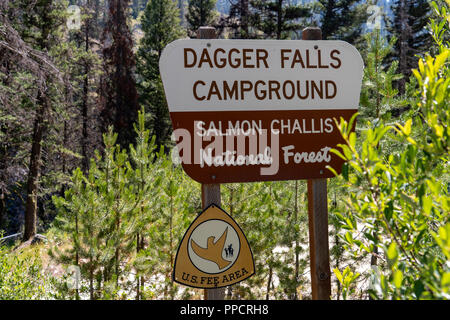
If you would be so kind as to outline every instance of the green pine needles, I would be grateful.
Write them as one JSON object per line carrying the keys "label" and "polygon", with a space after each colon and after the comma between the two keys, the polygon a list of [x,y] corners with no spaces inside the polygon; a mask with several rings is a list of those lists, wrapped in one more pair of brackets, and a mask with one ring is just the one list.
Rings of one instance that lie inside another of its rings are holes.
{"label": "green pine needles", "polygon": [[[338,124],[345,142],[335,153],[347,161],[339,178],[341,185],[347,189],[346,207],[335,214],[345,232],[342,236],[346,249],[355,256],[367,253],[379,258],[379,264],[372,265],[372,280],[367,291],[373,299],[450,299],[450,224],[449,217],[450,207],[449,186],[450,116],[449,100],[450,74],[449,64],[450,50],[448,42],[442,41],[443,35],[449,32],[448,4],[441,2],[442,6],[432,5],[436,19],[431,21],[430,28],[436,41],[435,56],[428,54],[419,60],[418,69],[413,69],[415,93],[410,100],[411,110],[405,119],[400,119],[389,125],[382,118],[369,124],[359,141],[355,133],[350,133],[353,119],[349,124],[342,120]],[[342,272],[335,270],[336,275],[348,293],[357,277],[349,270]],[[397,143],[396,149],[389,153],[379,145]],[[382,101],[389,98],[382,89]]]}
{"label": "green pine needles", "polygon": [[[53,248],[51,255],[64,264],[79,266],[82,278],[80,289],[72,291],[73,298],[108,299],[133,296],[138,299],[146,298],[145,283],[156,270],[155,265],[167,263],[164,274],[167,278],[165,287],[159,290],[175,292],[170,277],[171,266],[176,252],[177,242],[181,236],[186,223],[180,223],[186,216],[187,209],[192,212],[197,210],[188,207],[189,201],[195,201],[195,197],[189,192],[179,192],[178,187],[188,179],[183,176],[180,168],[173,168],[162,147],[157,153],[154,136],[151,140],[149,131],[144,129],[145,116],[143,110],[139,115],[139,121],[135,127],[137,138],[136,144],[131,146],[129,155],[116,144],[117,135],[110,130],[104,137],[105,150],[102,156],[98,151],[95,158],[91,160],[89,172],[84,176],[79,168],[74,171],[71,180],[71,187],[65,192],[64,197],[54,197],[53,200],[59,213],[56,222],[62,239],[66,238],[70,244],[67,248]],[[163,243],[157,246],[158,241]]]}

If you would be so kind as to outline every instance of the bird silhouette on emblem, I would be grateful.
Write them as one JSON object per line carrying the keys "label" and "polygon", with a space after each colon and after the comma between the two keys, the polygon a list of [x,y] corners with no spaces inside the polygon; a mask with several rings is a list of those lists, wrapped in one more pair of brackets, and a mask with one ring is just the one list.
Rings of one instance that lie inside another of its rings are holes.
{"label": "bird silhouette on emblem", "polygon": [[228,230],[228,226],[224,232],[216,242],[214,242],[216,237],[212,236],[208,237],[207,242],[207,249],[200,246],[191,238],[191,246],[194,252],[200,257],[209,261],[213,262],[221,269],[226,267],[232,262],[227,260],[223,259],[222,254],[227,236]]}

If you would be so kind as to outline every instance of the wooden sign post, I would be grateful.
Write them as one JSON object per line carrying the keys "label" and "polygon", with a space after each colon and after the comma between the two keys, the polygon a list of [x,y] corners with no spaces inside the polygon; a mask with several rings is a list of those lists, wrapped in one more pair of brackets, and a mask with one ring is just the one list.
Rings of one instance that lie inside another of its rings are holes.
{"label": "wooden sign post", "polygon": [[[327,187],[327,179],[310,179],[307,184],[308,192],[308,209],[309,231],[310,263],[310,267],[312,294],[312,300],[329,300],[331,296],[330,262],[329,253],[328,228],[328,210]],[[308,27],[303,30],[302,35],[302,40],[322,40],[321,28]]]}
{"label": "wooden sign post", "polygon": [[[202,194],[202,206],[204,210],[206,208],[212,204],[216,204],[217,206],[221,206],[220,184],[202,184],[201,190]],[[224,300],[225,294],[225,288],[219,288],[217,289],[204,289],[204,300]],[[215,27],[204,27],[200,27],[197,34],[198,39],[216,39]]]}

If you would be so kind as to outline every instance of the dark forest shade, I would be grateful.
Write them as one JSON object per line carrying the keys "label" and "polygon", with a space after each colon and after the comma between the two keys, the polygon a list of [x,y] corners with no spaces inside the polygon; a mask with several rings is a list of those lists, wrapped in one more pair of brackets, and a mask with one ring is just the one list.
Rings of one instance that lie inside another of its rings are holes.
{"label": "dark forest shade", "polygon": [[138,105],[138,100],[135,80],[133,74],[135,66],[135,60],[133,50],[133,43],[126,16],[129,0],[111,0],[109,4],[109,10],[107,22],[103,34],[103,39],[104,47],[103,52],[105,73],[101,85],[102,87],[101,116],[103,124],[103,131],[106,132],[108,126],[113,125],[114,131],[118,133],[118,143],[123,148],[128,148],[129,144],[133,142],[135,135],[133,125],[137,121]]}
{"label": "dark forest shade", "polygon": [[189,0],[187,12],[186,16],[186,20],[189,26],[188,28],[189,36],[196,37],[196,33],[200,26],[213,26],[215,18],[215,13],[216,0]]}
{"label": "dark forest shade", "polygon": [[231,30],[231,37],[237,39],[249,39],[253,37],[250,32],[250,20],[249,22],[250,14],[250,9],[249,0],[240,0],[235,3],[230,4],[229,14],[227,18],[227,25]]}
{"label": "dark forest shade", "polygon": [[[294,5],[285,0],[278,0],[274,1],[270,0],[250,0],[251,12],[249,19],[250,26],[261,33],[263,38],[280,39],[286,39],[290,38],[292,32],[299,32],[304,26],[301,19],[312,16],[311,15],[310,9],[302,5]],[[253,37],[260,37],[256,35]]]}
{"label": "dark forest shade", "polygon": [[411,74],[411,70],[417,66],[418,59],[417,55],[428,50],[431,46],[433,41],[429,32],[426,28],[431,14],[431,8],[427,0],[396,0],[393,4],[393,19],[389,23],[388,29],[391,35],[396,37],[397,41],[395,45],[393,54],[391,55],[390,60],[397,60],[399,64],[399,72],[405,76],[398,81],[398,88],[402,95],[405,91],[405,85]]}
{"label": "dark forest shade", "polygon": [[361,26],[365,21],[366,23],[368,17],[367,8],[368,4],[357,0],[346,0],[342,1],[334,0],[318,0],[321,6],[320,19],[320,23],[324,40],[343,40],[352,43],[360,36],[363,30]]}
{"label": "dark forest shade", "polygon": [[[23,240],[26,241],[34,238],[37,231],[37,210],[39,185],[42,168],[43,139],[47,128],[49,115],[51,107],[50,89],[51,83],[50,77],[45,76],[45,88],[39,90],[36,100],[36,111],[33,123],[33,130],[31,144],[31,148],[26,186],[27,194],[25,208],[25,218]],[[34,47],[43,51],[49,51],[52,45],[51,36],[52,31],[58,26],[58,18],[54,15],[50,15],[51,11],[55,9],[55,4],[53,0],[47,0],[39,2],[33,9],[36,10],[28,16],[26,20],[30,29],[36,28],[37,32],[34,41]],[[36,14],[42,16],[41,20],[35,19]]]}
{"label": "dark forest shade", "polygon": [[171,124],[166,99],[162,83],[160,77],[159,62],[162,52],[166,45],[175,40],[184,36],[185,32],[180,25],[179,12],[175,2],[171,0],[149,0],[141,20],[144,34],[137,53],[137,81],[139,93],[139,102],[145,109],[147,113],[151,116],[148,124],[152,134],[156,139],[156,145],[160,146],[163,145],[167,147],[170,146]]}

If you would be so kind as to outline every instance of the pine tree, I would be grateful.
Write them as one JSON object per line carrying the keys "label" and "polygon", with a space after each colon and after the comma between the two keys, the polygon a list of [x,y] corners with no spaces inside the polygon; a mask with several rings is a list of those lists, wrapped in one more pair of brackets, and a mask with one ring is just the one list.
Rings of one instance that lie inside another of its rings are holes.
{"label": "pine tree", "polygon": [[144,10],[147,4],[148,0],[132,0],[131,9],[132,7],[132,16],[135,20],[136,19],[138,18],[140,12]]}
{"label": "pine tree", "polygon": [[181,167],[174,168],[170,158],[165,157],[161,159],[160,165],[162,178],[161,191],[158,198],[159,206],[157,212],[159,218],[150,234],[153,241],[153,245],[148,252],[150,261],[157,266],[158,273],[164,280],[161,284],[161,292],[165,299],[176,299],[179,285],[173,282],[172,277],[172,273],[178,246],[189,224],[195,217],[195,213],[200,212],[200,194],[199,185],[187,176],[183,171]]}
{"label": "pine tree", "polygon": [[[263,183],[231,184],[225,186],[223,194],[223,206],[243,230],[249,242],[255,263],[256,274],[245,281],[245,285],[237,284],[228,289],[227,299],[293,299],[298,298],[297,289],[302,283],[305,264],[300,257],[302,250],[301,246],[307,234],[304,229],[306,225],[304,221],[305,217],[299,196],[305,188],[305,184],[288,182],[267,182]],[[280,283],[275,287],[275,281]]]}
{"label": "pine tree", "polygon": [[366,41],[366,48],[363,53],[365,65],[363,81],[363,85],[361,93],[361,106],[360,115],[366,121],[372,121],[375,119],[387,119],[394,108],[402,106],[403,100],[395,99],[398,94],[398,90],[393,87],[393,82],[402,78],[402,74],[397,74],[398,62],[394,61],[387,69],[384,64],[386,57],[392,52],[396,39],[392,37],[389,43],[386,43],[386,39],[382,38],[380,34],[380,30],[375,30],[374,32],[366,34],[364,37]]}
{"label": "pine tree", "polygon": [[145,284],[145,268],[142,268],[142,261],[147,258],[145,252],[146,244],[150,242],[148,235],[150,229],[154,228],[154,224],[157,218],[154,212],[159,206],[159,202],[154,200],[159,198],[160,187],[161,183],[161,176],[159,168],[163,153],[162,147],[160,152],[156,154],[155,135],[150,139],[150,130],[145,129],[145,114],[142,108],[138,116],[138,122],[135,128],[137,137],[135,145],[130,147],[130,155],[131,163],[134,168],[132,179],[130,182],[136,186],[137,198],[138,204],[134,212],[136,222],[133,232],[136,238],[136,259],[133,264],[136,271],[136,300],[143,299]]}
{"label": "pine tree", "polygon": [[196,33],[200,26],[214,26],[216,19],[216,13],[215,8],[217,0],[190,0],[188,3],[188,7],[186,17],[188,24],[188,33],[190,37],[196,37]]}
{"label": "pine tree", "polygon": [[[26,240],[32,239],[36,234],[37,216],[37,206],[39,185],[39,181],[41,173],[42,141],[44,136],[44,132],[46,128],[45,123],[45,118],[49,116],[49,112],[51,108],[50,99],[48,89],[43,92],[39,91],[37,98],[37,108],[33,128],[32,144],[30,156],[29,172],[27,182],[27,196],[25,212],[25,226],[23,239]],[[43,14],[42,18],[45,22],[41,23],[39,27],[41,32],[41,35],[37,42],[40,50],[48,50],[50,46],[48,42],[48,36],[51,31],[52,25],[50,17],[48,16],[51,11],[52,1],[47,1],[42,3],[41,12]]]}
{"label": "pine tree", "polygon": [[90,97],[99,84],[94,74],[99,72],[99,60],[97,55],[93,52],[92,45],[93,39],[97,33],[98,25],[98,21],[95,19],[96,17],[94,4],[92,0],[88,0],[82,9],[84,14],[83,25],[81,29],[80,39],[79,43],[84,52],[79,56],[83,66],[81,72],[82,76],[82,80],[80,84],[82,88],[80,103],[81,105],[81,119],[82,117],[81,142],[82,168],[84,172],[87,172],[90,158],[92,154],[89,150],[92,145],[93,140],[90,136],[89,128],[92,121],[91,118],[96,114],[98,110],[93,110],[94,101]]}
{"label": "pine tree", "polygon": [[[1,187],[0,196],[4,201],[6,194],[12,198],[25,191],[10,183],[12,178],[32,192],[27,193],[25,206],[26,218],[26,239],[32,238],[38,226],[45,226],[47,221],[53,218],[51,211],[46,209],[50,194],[62,191],[69,171],[78,161],[76,151],[79,146],[78,132],[79,128],[77,121],[70,121],[79,114],[77,102],[79,83],[80,67],[83,58],[74,40],[74,34],[65,27],[67,17],[65,3],[60,1],[33,1],[23,0],[12,3],[2,2],[0,21],[2,26],[0,38],[6,46],[0,45],[0,100],[2,100],[2,110],[7,114],[6,121],[1,121],[0,164]],[[6,210],[0,204],[0,210],[7,214]],[[12,226],[12,231],[21,231]]]}
{"label": "pine tree", "polygon": [[285,0],[255,0],[250,1],[251,9],[250,18],[249,18],[251,27],[255,29],[254,33],[255,33],[254,37],[259,38],[259,37],[277,39],[287,39],[292,38],[294,34],[299,32],[304,26],[301,19],[311,16],[310,10],[308,7],[301,5],[294,5]]}
{"label": "pine tree", "polygon": [[80,292],[88,292],[90,299],[109,298],[116,298],[119,287],[125,288],[130,269],[127,260],[134,247],[134,233],[136,222],[139,218],[135,213],[141,194],[135,190],[133,182],[134,170],[128,161],[128,154],[116,144],[118,135],[113,133],[110,126],[108,133],[103,135],[105,146],[103,156],[96,152],[95,159],[91,159],[89,171],[85,176],[78,167],[73,173],[71,180],[71,187],[65,191],[64,197],[53,197],[53,201],[59,213],[56,224],[59,230],[69,235],[71,247],[65,249],[53,248],[50,253],[55,259],[66,264],[73,264],[80,268],[82,278],[87,281],[87,287],[80,287]]}
{"label": "pine tree", "polygon": [[228,27],[232,30],[231,38],[238,39],[248,39],[254,37],[250,32],[251,28],[250,21],[250,5],[249,0],[240,0],[235,3],[231,2],[229,15],[226,19],[225,24]]}
{"label": "pine tree", "polygon": [[129,0],[110,0],[109,4],[108,17],[103,34],[103,39],[104,75],[102,79],[101,96],[101,102],[102,108],[101,115],[103,123],[103,130],[106,131],[109,125],[113,125],[115,130],[118,134],[118,143],[124,148],[128,148],[129,144],[133,143],[135,134],[133,125],[137,119],[138,109],[138,103],[136,86],[134,77],[135,61],[133,50],[133,43],[130,31],[127,22],[126,13],[128,8]]}
{"label": "pine tree", "polygon": [[151,135],[156,136],[156,146],[167,145],[170,143],[171,125],[169,114],[159,70],[159,62],[162,52],[166,45],[175,40],[184,36],[184,31],[180,25],[179,15],[179,11],[175,3],[171,0],[149,0],[142,19],[142,28],[144,32],[144,36],[141,40],[137,55],[137,65],[139,97],[140,104],[145,107],[146,111],[151,117],[149,126],[151,131]]}
{"label": "pine tree", "polygon": [[23,240],[27,241],[33,239],[37,231],[38,196],[40,192],[40,184],[42,177],[44,145],[45,138],[48,137],[52,117],[58,113],[58,106],[61,102],[58,92],[61,88],[62,78],[60,73],[53,64],[54,57],[48,57],[53,55],[60,38],[59,28],[65,21],[63,13],[63,3],[51,0],[31,1],[25,0],[15,4],[20,10],[19,15],[16,19],[15,28],[19,31],[13,30],[12,33],[20,35],[19,43],[24,39],[34,51],[34,57],[47,56],[47,64],[51,64],[56,70],[57,77],[45,71],[40,60],[38,68],[40,75],[40,81],[37,92],[30,90],[30,95],[24,105],[30,109],[34,117],[32,121],[31,147],[29,153],[28,172],[26,182],[25,224]]}
{"label": "pine tree", "polygon": [[320,26],[322,30],[322,38],[325,40],[337,39],[353,43],[359,38],[363,30],[362,25],[367,19],[368,15],[366,9],[368,4],[364,2],[362,3],[357,0],[319,0]]}
{"label": "pine tree", "polygon": [[417,66],[418,56],[429,49],[433,41],[429,32],[426,28],[431,14],[431,8],[427,0],[396,0],[393,5],[393,16],[392,20],[388,22],[388,29],[391,33],[391,37],[395,36],[398,40],[390,60],[398,60],[399,72],[405,76],[398,81],[398,88],[401,94],[405,93],[406,80],[411,76],[411,69]]}

